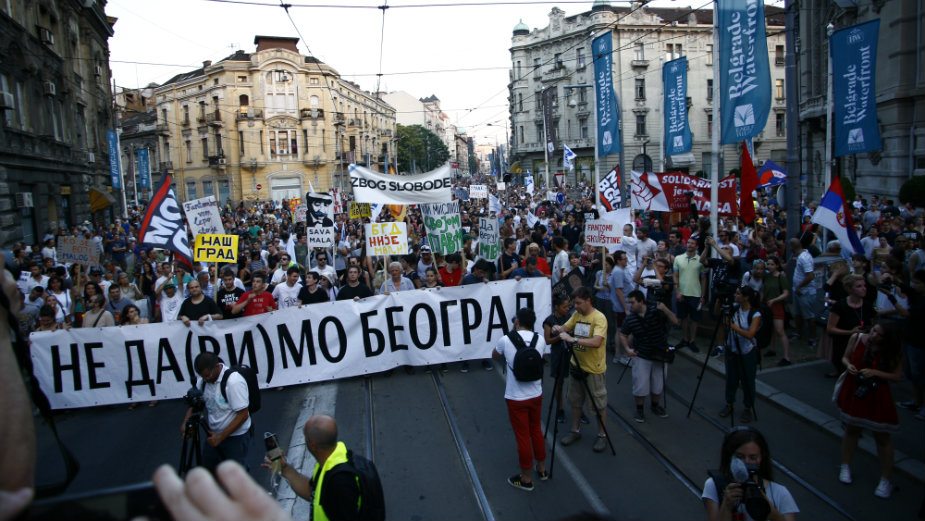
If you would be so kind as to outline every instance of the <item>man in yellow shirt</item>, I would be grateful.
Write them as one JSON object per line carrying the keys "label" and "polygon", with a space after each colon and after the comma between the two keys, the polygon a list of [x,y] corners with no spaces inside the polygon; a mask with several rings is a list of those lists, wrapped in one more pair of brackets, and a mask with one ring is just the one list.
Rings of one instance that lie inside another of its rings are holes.
{"label": "man in yellow shirt", "polygon": [[573,356],[570,362],[571,377],[569,387],[569,398],[572,408],[572,430],[560,441],[564,447],[570,445],[581,439],[580,420],[589,390],[596,408],[600,414],[600,422],[598,426],[598,436],[593,445],[594,452],[603,452],[607,445],[604,423],[606,419],[607,393],[605,382],[607,323],[606,317],[593,307],[593,294],[590,288],[580,286],[572,294],[575,312],[567,322],[561,326],[555,326],[554,331],[560,334],[559,338],[572,346]]}

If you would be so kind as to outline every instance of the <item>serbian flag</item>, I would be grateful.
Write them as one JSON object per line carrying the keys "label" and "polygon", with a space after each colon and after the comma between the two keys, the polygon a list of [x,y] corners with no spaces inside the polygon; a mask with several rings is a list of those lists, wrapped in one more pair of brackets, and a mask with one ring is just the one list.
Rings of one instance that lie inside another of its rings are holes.
{"label": "serbian flag", "polygon": [[763,188],[776,186],[786,184],[787,180],[787,175],[783,168],[772,161],[769,160],[764,163],[758,172],[758,183],[757,188]]}
{"label": "serbian flag", "polygon": [[823,197],[821,203],[812,216],[812,223],[818,224],[831,231],[835,235],[842,247],[856,253],[863,253],[864,249],[855,231],[850,212],[847,207],[839,176],[835,176],[829,189]]}
{"label": "serbian flag", "polygon": [[165,174],[153,195],[140,226],[138,235],[141,245],[145,245],[172,251],[180,262],[191,269],[192,263],[192,253],[190,247],[185,224],[176,197],[172,188],[172,178],[169,174]]}
{"label": "serbian flag", "polygon": [[757,173],[751,158],[746,142],[743,141],[740,170],[741,180],[740,185],[741,189],[740,198],[740,217],[746,225],[750,224],[755,221],[756,216],[752,192],[757,189],[758,181]]}

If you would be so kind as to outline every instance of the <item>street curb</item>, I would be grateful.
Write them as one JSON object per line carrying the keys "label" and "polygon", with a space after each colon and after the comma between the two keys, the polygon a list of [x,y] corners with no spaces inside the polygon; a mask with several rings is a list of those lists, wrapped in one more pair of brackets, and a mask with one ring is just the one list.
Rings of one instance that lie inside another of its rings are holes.
{"label": "street curb", "polygon": [[[841,439],[843,432],[841,420],[817,409],[805,403],[793,396],[761,381],[756,381],[756,393],[761,397],[837,438]],[[912,478],[925,483],[925,462],[916,459],[894,448],[894,465],[895,469],[903,472]],[[696,354],[684,349],[678,349],[676,353],[695,362],[699,365],[703,364],[704,357],[709,356],[709,349],[702,354]],[[872,437],[862,437],[859,442],[860,449],[876,457],[876,446]],[[707,365],[711,371],[725,378],[725,368],[723,363],[715,359],[710,359]]]}

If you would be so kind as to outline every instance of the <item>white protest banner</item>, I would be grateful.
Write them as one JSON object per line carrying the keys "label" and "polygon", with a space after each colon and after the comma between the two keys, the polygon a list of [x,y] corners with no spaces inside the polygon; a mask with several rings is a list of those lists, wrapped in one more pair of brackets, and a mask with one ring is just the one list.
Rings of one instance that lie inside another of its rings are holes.
{"label": "white protest banner", "polygon": [[504,182],[499,182],[497,183],[496,184],[496,188],[498,192],[506,190],[506,183]]}
{"label": "white protest banner", "polygon": [[451,203],[433,204],[425,204],[419,205],[427,234],[427,244],[431,247],[433,252],[445,255],[462,250],[462,240],[461,219],[459,211],[459,203],[455,201]]}
{"label": "white protest banner", "polygon": [[430,172],[416,175],[390,175],[375,172],[359,165],[351,164],[349,170],[351,185],[357,202],[393,204],[449,203],[452,199],[452,171],[448,164]]}
{"label": "white protest banner", "polygon": [[183,203],[183,209],[192,233],[194,237],[203,234],[224,234],[225,230],[221,219],[218,204],[214,196],[209,196]]}
{"label": "white protest banner", "polygon": [[488,358],[498,340],[510,330],[517,308],[533,308],[540,323],[551,313],[551,290],[547,279],[524,279],[517,281],[502,281],[436,290],[395,292],[356,301],[350,300],[288,308],[256,316],[184,326],[181,321],[135,326],[75,329],[33,333],[31,354],[36,378],[55,410],[182,397],[193,383],[193,362],[198,352],[213,351],[228,365],[246,364],[255,369],[263,389],[367,375],[405,365],[418,366]]}
{"label": "white protest banner", "polygon": [[56,249],[58,262],[64,264],[79,264],[85,266],[97,265],[99,262],[99,248],[92,239],[86,239],[78,237],[74,237],[58,236]]}
{"label": "white protest banner", "polygon": [[527,222],[528,228],[533,229],[539,221],[539,220],[536,216],[532,211],[528,211],[527,216]]}
{"label": "white protest banner", "polygon": [[534,181],[533,177],[528,175],[524,177],[524,183],[526,193],[533,195],[535,187],[534,186]]}
{"label": "white protest banner", "polygon": [[623,226],[613,221],[599,219],[585,222],[585,244],[590,246],[599,247],[605,247],[611,250],[619,246],[623,232]]}
{"label": "white protest banner", "polygon": [[374,256],[399,255],[404,255],[408,253],[407,225],[403,222],[386,222],[384,223],[371,223],[365,224],[366,247],[367,255]]}
{"label": "white protest banner", "polygon": [[558,192],[554,191],[547,191],[547,201],[553,202],[557,202],[558,194]]}
{"label": "white protest banner", "polygon": [[487,185],[481,184],[472,184],[469,188],[469,197],[473,199],[486,199],[489,193]]}
{"label": "white protest banner", "polygon": [[489,218],[479,217],[479,255],[489,261],[495,261],[500,254],[500,229],[498,220],[495,218]]}
{"label": "white protest banner", "polygon": [[295,222],[304,222],[307,217],[307,207],[304,205],[298,205],[295,210],[295,216],[294,218]]}

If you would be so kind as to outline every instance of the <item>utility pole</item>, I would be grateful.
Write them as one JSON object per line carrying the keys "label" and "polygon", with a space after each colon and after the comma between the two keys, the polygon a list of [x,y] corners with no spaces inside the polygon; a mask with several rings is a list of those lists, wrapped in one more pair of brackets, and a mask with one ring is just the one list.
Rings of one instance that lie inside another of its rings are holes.
{"label": "utility pole", "polygon": [[796,60],[799,50],[796,45],[797,25],[798,21],[797,14],[798,5],[796,0],[786,0],[785,8],[786,16],[785,42],[787,51],[785,57],[786,101],[787,182],[785,190],[785,205],[787,214],[787,237],[791,238],[799,236],[801,220],[801,166],[799,145],[800,139],[799,132],[798,109],[799,103],[798,74]]}

